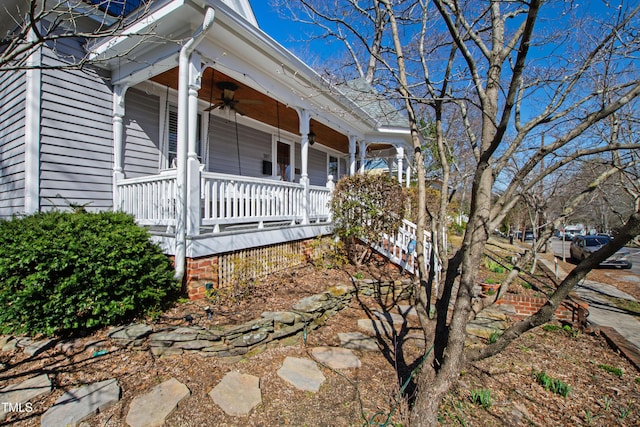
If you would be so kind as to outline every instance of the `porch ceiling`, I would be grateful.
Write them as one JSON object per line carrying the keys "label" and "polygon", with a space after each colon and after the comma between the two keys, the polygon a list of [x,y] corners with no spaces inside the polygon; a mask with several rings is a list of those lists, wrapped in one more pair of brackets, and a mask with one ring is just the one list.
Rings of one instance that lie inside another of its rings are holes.
{"label": "porch ceiling", "polygon": [[[208,67],[204,72],[201,81],[201,88],[198,94],[199,98],[208,103],[215,104],[221,100],[223,91],[216,85],[220,82],[232,82],[239,88],[235,91],[234,100],[250,100],[251,104],[240,101],[236,108],[250,118],[294,134],[299,135],[299,118],[296,110],[278,102],[274,99],[232,78],[217,70]],[[344,153],[348,153],[348,137],[311,118],[311,129],[316,136],[316,142],[323,145]],[[176,90],[178,86],[178,69],[177,67],[151,78],[151,80],[164,86],[168,86]]]}

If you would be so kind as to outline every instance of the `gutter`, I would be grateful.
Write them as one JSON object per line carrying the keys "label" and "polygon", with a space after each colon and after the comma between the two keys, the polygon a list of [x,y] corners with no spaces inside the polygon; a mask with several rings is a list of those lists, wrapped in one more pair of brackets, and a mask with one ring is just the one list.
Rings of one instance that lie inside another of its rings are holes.
{"label": "gutter", "polygon": [[187,207],[187,175],[186,171],[187,157],[187,147],[189,131],[188,120],[189,65],[191,55],[197,46],[204,38],[214,22],[215,11],[212,7],[207,7],[203,23],[189,40],[182,46],[179,56],[178,108],[177,139],[177,187],[176,233],[175,268],[175,278],[180,281],[185,274],[186,254],[186,229]]}

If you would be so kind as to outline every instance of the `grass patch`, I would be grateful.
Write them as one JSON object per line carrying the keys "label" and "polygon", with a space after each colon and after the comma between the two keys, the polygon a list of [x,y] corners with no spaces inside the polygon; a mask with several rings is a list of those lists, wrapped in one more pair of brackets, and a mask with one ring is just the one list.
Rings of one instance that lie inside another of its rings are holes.
{"label": "grass patch", "polygon": [[612,374],[618,377],[622,377],[624,372],[623,369],[615,367],[605,364],[601,364],[597,366],[607,372]]}
{"label": "grass patch", "polygon": [[552,393],[560,395],[566,398],[569,395],[571,388],[568,384],[564,383],[562,380],[551,377],[547,375],[544,371],[540,372],[533,371],[537,382],[541,385],[547,390],[551,391]]}
{"label": "grass patch", "polygon": [[542,329],[547,332],[554,332],[559,330],[563,328],[562,327],[558,325],[552,324],[546,324],[542,326]]}
{"label": "grass patch", "polygon": [[491,392],[487,389],[473,389],[470,396],[472,403],[480,406],[486,409],[490,408],[492,404]]}
{"label": "grass patch", "polygon": [[608,296],[607,298],[611,301],[612,304],[618,308],[635,314],[640,315],[640,302],[636,301],[629,300],[621,298],[613,297]]}

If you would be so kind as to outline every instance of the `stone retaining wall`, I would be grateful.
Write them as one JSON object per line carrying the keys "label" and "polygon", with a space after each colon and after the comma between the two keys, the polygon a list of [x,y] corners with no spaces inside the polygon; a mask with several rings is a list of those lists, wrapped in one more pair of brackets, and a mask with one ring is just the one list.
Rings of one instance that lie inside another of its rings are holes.
{"label": "stone retaining wall", "polygon": [[203,355],[221,357],[243,355],[272,342],[295,336],[316,328],[323,324],[331,317],[350,304],[351,300],[357,293],[368,296],[389,296],[392,292],[395,299],[405,300],[410,297],[412,289],[410,280],[397,281],[393,283],[382,283],[371,280],[361,280],[349,285],[340,284],[329,288],[324,292],[301,299],[289,311],[265,312],[258,318],[239,325],[217,329],[213,328],[209,329],[199,326],[189,326],[171,327],[154,330],[150,325],[138,324],[115,328],[107,334],[116,345],[136,349],[149,349],[156,355],[177,355],[189,352],[197,352]]}

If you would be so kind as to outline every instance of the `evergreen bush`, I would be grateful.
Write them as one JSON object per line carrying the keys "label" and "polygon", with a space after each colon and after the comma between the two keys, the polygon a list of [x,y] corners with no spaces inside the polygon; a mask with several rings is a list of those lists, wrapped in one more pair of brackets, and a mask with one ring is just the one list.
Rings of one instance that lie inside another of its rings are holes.
{"label": "evergreen bush", "polygon": [[149,233],[135,224],[132,216],[122,213],[104,212],[100,213],[51,211],[0,222],[0,333],[25,334],[78,334],[88,329],[114,324],[161,309],[178,296],[180,285],[174,278],[170,259],[149,238]]}

